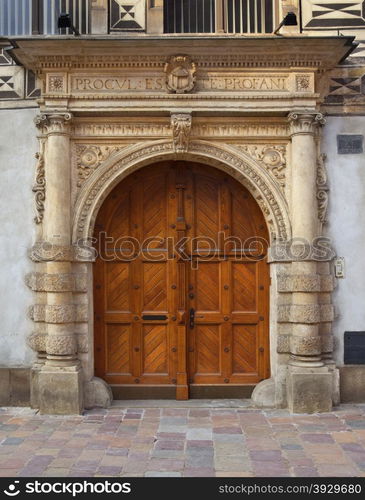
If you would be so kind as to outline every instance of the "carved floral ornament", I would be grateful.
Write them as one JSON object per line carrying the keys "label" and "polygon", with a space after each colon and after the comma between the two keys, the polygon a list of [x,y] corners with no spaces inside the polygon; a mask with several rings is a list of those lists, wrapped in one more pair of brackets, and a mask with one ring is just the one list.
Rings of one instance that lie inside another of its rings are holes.
{"label": "carved floral ornament", "polygon": [[283,192],[286,184],[286,177],[285,173],[286,165],[286,149],[285,145],[240,145],[234,147],[245,152],[265,167],[269,173],[273,176],[280,186]]}
{"label": "carved floral ornament", "polygon": [[327,178],[327,172],[325,164],[327,157],[325,154],[321,154],[318,159],[317,164],[317,177],[316,181],[317,185],[318,214],[319,219],[324,225],[327,221],[327,216],[329,196],[328,194],[329,188]]}
{"label": "carved floral ornament", "polygon": [[78,178],[77,183],[77,187],[81,187],[83,183],[94,171],[97,168],[108,158],[112,155],[121,150],[123,146],[103,146],[105,145],[98,146],[92,145],[76,144],[75,149],[76,161],[76,165]]}
{"label": "carved floral ornament", "polygon": [[40,140],[40,151],[34,156],[37,160],[36,172],[36,176],[35,183],[32,190],[35,194],[36,215],[34,218],[35,223],[39,224],[43,221],[44,213],[44,204],[46,196],[46,181],[45,177],[44,156],[44,140]]}
{"label": "carved floral ornament", "polygon": [[[243,152],[239,152],[233,147],[214,144],[204,141],[190,141],[187,159],[198,161],[220,168],[236,179],[247,187],[260,205],[269,226],[272,239],[286,241],[291,234],[287,203],[281,189],[266,169],[264,169],[248,155]],[[176,150],[173,141],[164,139],[126,147],[121,151],[106,160],[95,170],[95,174],[86,179],[81,188],[76,201],[73,226],[73,242],[86,241],[92,236],[96,215],[105,198],[112,188],[126,176],[142,167],[160,160],[176,158]]]}

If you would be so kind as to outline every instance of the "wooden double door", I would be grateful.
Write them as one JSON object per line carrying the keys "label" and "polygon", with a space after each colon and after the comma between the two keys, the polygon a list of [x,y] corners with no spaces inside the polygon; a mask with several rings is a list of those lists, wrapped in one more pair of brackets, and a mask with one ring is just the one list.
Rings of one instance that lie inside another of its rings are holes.
{"label": "wooden double door", "polygon": [[94,270],[95,356],[96,375],[129,396],[174,397],[185,400],[198,388],[221,388],[223,397],[228,386],[252,386],[269,376],[268,316],[269,312],[269,281],[266,255],[268,236],[264,218],[255,200],[242,185],[222,171],[204,165],[178,162],[167,162],[141,169],[124,180],[110,193],[99,212],[95,228],[98,255]]}

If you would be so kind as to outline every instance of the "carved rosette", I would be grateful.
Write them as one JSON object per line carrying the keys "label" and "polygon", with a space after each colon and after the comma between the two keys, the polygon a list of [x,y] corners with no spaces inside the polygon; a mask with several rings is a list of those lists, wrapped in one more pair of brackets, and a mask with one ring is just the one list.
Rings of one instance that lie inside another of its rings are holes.
{"label": "carved rosette", "polygon": [[327,223],[327,216],[329,196],[328,193],[329,189],[327,177],[327,171],[325,166],[325,162],[327,158],[326,154],[321,154],[318,159],[317,164],[317,177],[316,181],[317,187],[318,213],[318,217],[321,223]]}
{"label": "carved rosette", "polygon": [[53,134],[68,134],[70,131],[70,127],[72,119],[72,114],[67,112],[65,113],[43,113],[37,116],[34,121],[35,124],[42,134],[48,135]]}
{"label": "carved rosette", "polygon": [[326,121],[324,117],[321,113],[301,113],[291,112],[288,117],[288,120],[290,124],[290,132],[291,136],[295,135],[306,134],[310,134],[314,135],[317,131],[319,127],[325,125]]}
{"label": "carved rosette", "polygon": [[121,147],[100,146],[77,144],[75,148],[77,174],[78,178],[77,183],[77,187],[81,187],[84,181],[93,173],[95,169],[99,167],[103,161],[104,161],[112,155],[122,149]]}
{"label": "carved rosette", "polygon": [[180,113],[176,114],[171,114],[171,123],[173,139],[174,151],[177,153],[185,153],[188,151],[192,122],[192,118],[191,114],[185,113]]}
{"label": "carved rosette", "polygon": [[37,215],[33,218],[36,224],[40,224],[43,220],[45,210],[44,205],[46,197],[46,180],[45,176],[44,155],[44,141],[40,140],[40,152],[36,153],[35,157],[37,160],[35,185],[34,183],[32,190],[35,194],[35,202]]}
{"label": "carved rosette", "polygon": [[283,145],[266,145],[262,146],[252,145],[245,145],[241,146],[235,146],[239,149],[245,152],[260,163],[274,178],[278,183],[284,192],[286,181],[286,176],[285,172],[286,168],[286,147]]}

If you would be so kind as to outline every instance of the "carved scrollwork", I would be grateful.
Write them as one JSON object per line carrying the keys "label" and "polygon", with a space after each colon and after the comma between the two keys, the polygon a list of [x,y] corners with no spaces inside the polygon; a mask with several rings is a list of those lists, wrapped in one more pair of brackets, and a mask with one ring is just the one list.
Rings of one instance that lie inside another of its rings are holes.
{"label": "carved scrollwork", "polygon": [[35,158],[37,159],[36,174],[35,184],[33,185],[32,190],[35,194],[35,198],[36,210],[37,214],[34,218],[35,224],[40,224],[43,220],[45,210],[44,205],[46,197],[46,180],[45,176],[44,155],[44,143],[42,140],[40,143],[40,152],[36,153]]}
{"label": "carved scrollwork", "polygon": [[318,159],[317,164],[317,177],[316,181],[317,185],[318,214],[319,221],[326,224],[327,218],[329,195],[329,189],[327,177],[327,172],[325,164],[327,157],[325,154],[321,154]]}

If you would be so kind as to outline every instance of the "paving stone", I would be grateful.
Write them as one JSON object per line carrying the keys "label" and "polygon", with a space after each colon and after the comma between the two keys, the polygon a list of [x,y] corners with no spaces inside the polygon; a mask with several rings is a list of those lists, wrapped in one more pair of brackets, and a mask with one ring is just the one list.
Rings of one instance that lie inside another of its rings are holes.
{"label": "paving stone", "polygon": [[184,470],[183,475],[185,477],[215,477],[215,471],[214,469],[204,468],[196,468],[190,469],[192,468],[188,468]]}
{"label": "paving stone", "polygon": [[232,435],[241,434],[243,433],[241,428],[237,427],[213,427],[213,433],[216,434],[227,434]]}
{"label": "paving stone", "polygon": [[282,455],[281,451],[267,450],[251,450],[250,453],[252,460],[267,461],[271,462],[273,461],[277,461],[282,459]]}
{"label": "paving stone", "polygon": [[301,466],[303,467],[294,467],[293,470],[293,475],[296,477],[318,477],[319,475],[317,468]]}
{"label": "paving stone", "polygon": [[335,442],[331,436],[332,435],[317,433],[319,434],[312,433],[314,434],[301,434],[300,438],[304,441],[306,441],[312,443],[329,443],[331,444]]}
{"label": "paving stone", "polygon": [[15,446],[20,444],[24,441],[23,440],[22,438],[12,437],[10,437],[6,439],[0,444],[5,445],[10,445]]}
{"label": "paving stone", "polygon": [[166,440],[158,440],[155,445],[156,450],[157,449],[164,450],[183,450],[185,445],[184,441]]}
{"label": "paving stone", "polygon": [[187,434],[187,439],[190,440],[200,440],[198,441],[205,440],[212,440],[212,431],[211,429],[201,428],[195,428],[191,429],[188,429]]}
{"label": "paving stone", "polygon": [[149,471],[144,474],[145,477],[182,477],[182,473],[181,472],[173,471],[164,471],[166,472],[158,471]]}
{"label": "paving stone", "polygon": [[183,459],[184,457],[184,451],[178,450],[153,450],[151,457],[162,458],[168,458]]}
{"label": "paving stone", "polygon": [[291,415],[285,410],[263,410],[236,407],[230,408],[221,407],[224,402],[220,401],[203,408],[181,408],[167,407],[157,408],[129,407],[87,412],[81,417],[57,417],[38,415],[33,410],[27,413],[26,409],[12,409],[6,412],[0,410],[0,476],[7,477],[27,475],[31,477],[90,477],[112,476],[117,477],[163,477],[200,476],[241,477],[262,476],[277,477],[294,476],[298,477],[315,476],[348,477],[365,476],[365,406],[343,405],[333,413],[313,415]]}
{"label": "paving stone", "polygon": [[97,474],[100,474],[108,476],[119,476],[122,470],[122,467],[114,466],[100,466],[97,471]]}

